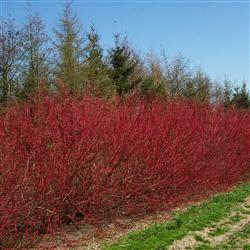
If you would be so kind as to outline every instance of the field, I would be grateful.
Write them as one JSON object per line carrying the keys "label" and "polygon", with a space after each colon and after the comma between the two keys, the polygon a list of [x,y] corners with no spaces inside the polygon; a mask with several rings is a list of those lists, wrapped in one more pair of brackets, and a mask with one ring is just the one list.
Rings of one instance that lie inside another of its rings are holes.
{"label": "field", "polygon": [[[66,92],[60,93],[39,93],[33,98],[21,104],[13,105],[4,110],[0,118],[0,194],[1,198],[0,209],[0,248],[28,246],[37,236],[52,232],[68,224],[86,223],[97,227],[124,217],[130,218],[143,216],[161,211],[169,211],[178,205],[191,200],[199,200],[219,191],[227,190],[236,184],[249,179],[250,139],[250,111],[240,111],[187,100],[165,101],[158,99],[147,100],[136,95],[128,98],[116,98],[107,100],[85,96],[72,97]],[[186,225],[178,234],[180,239],[187,234]],[[200,240],[207,246],[207,238],[197,235]],[[198,229],[208,226],[208,217],[203,225],[199,225]],[[221,218],[220,210],[217,208],[216,217]],[[176,228],[178,220],[168,226]],[[239,199],[247,198],[239,194]],[[162,228],[155,227],[164,233]]]}
{"label": "field", "polygon": [[211,199],[200,204],[189,207],[187,211],[183,212],[173,212],[172,219],[164,223],[154,225],[140,232],[132,233],[124,238],[120,239],[117,243],[109,244],[102,244],[104,249],[108,250],[131,249],[160,249],[179,250],[188,249],[201,250],[212,249],[217,250],[250,249],[250,183],[238,187],[229,193],[217,195]]}

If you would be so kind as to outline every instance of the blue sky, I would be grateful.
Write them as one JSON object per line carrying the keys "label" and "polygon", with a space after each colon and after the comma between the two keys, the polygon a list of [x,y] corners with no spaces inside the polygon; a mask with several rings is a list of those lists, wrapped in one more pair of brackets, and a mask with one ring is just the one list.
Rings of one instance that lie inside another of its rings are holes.
{"label": "blue sky", "polygon": [[[91,22],[93,22],[101,36],[102,45],[109,48],[113,43],[112,33],[116,31],[126,32],[131,43],[141,52],[145,52],[152,49],[158,54],[163,47],[170,56],[180,53],[190,59],[193,64],[200,66],[214,79],[220,80],[224,78],[225,74],[231,79],[240,82],[245,79],[249,86],[249,1],[244,0],[228,1],[221,0],[199,1],[178,1],[158,0],[152,1],[133,0],[85,1],[74,0],[73,7],[77,12],[86,30]],[[49,32],[55,24],[62,10],[64,2],[63,0],[55,1],[44,0],[40,1],[36,0],[30,1],[31,5],[41,14]],[[1,4],[1,16],[5,17],[10,13],[16,20],[18,24],[24,22],[26,13],[27,1],[0,0]]]}

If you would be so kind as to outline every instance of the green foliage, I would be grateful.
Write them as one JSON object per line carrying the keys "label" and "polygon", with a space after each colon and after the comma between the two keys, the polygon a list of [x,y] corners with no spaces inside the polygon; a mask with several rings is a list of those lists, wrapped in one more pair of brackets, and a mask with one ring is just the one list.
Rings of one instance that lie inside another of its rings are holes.
{"label": "green foliage", "polygon": [[223,94],[223,104],[225,107],[229,107],[231,104],[232,94],[232,90],[231,85],[229,80],[225,79],[224,83]]}
{"label": "green foliage", "polygon": [[233,216],[232,216],[228,219],[230,219],[230,222],[235,223],[235,222],[239,222],[242,218],[242,216],[238,214],[237,214]]}
{"label": "green foliage", "polygon": [[142,94],[147,95],[155,95],[164,96],[166,95],[165,90],[164,83],[162,82],[159,83],[155,80],[154,80],[153,76],[149,76],[144,80],[142,80],[142,82],[140,86],[140,91],[141,89]]}
{"label": "green foliage", "polygon": [[146,66],[144,75],[145,75],[143,80],[141,80],[140,87],[140,91],[145,95],[157,95],[166,97],[167,93],[166,92],[166,87],[165,82],[164,71],[160,62],[158,58],[152,52],[147,55],[146,62]]}
{"label": "green foliage", "polygon": [[250,108],[250,97],[249,92],[248,92],[246,87],[246,83],[243,83],[242,87],[240,88],[238,87],[234,89],[234,91],[232,99],[231,104],[235,105],[238,108],[243,108],[245,109]]}
{"label": "green foliage", "polygon": [[21,72],[20,81],[22,81],[24,85],[23,88],[23,95],[26,96],[29,94],[34,92],[39,86],[40,81],[44,81],[48,82],[51,72],[49,64],[49,59],[51,50],[48,48],[48,44],[49,38],[45,31],[45,27],[39,14],[30,10],[30,11],[27,17],[27,20],[24,26],[22,33],[22,41],[23,39],[22,48],[22,57]]}
{"label": "green foliage", "polygon": [[188,98],[196,98],[197,92],[197,91],[194,81],[190,80],[191,81],[187,81],[183,90],[183,95]]}
{"label": "green foliage", "polygon": [[[250,224],[247,224],[240,229],[241,230],[233,233],[226,241],[222,243],[217,246],[213,247],[213,249],[218,250],[224,250],[241,249],[245,250],[250,249],[249,246],[250,245],[246,243],[250,236]],[[211,245],[209,248],[209,245],[207,246],[208,248],[205,248],[205,245],[201,245],[199,246],[201,247],[196,249],[211,249]]]}
{"label": "green foliage", "polygon": [[201,102],[209,102],[211,98],[211,81],[207,75],[203,72],[200,70],[198,70],[194,75],[193,77],[189,77],[184,83],[186,84],[183,87],[183,92],[182,92],[185,97],[195,99]]}
{"label": "green foliage", "polygon": [[116,91],[119,96],[121,96],[127,93],[132,90],[135,86],[131,80],[130,78],[133,74],[136,68],[136,63],[134,59],[132,57],[131,52],[126,44],[126,43],[120,41],[120,35],[116,33],[115,38],[115,47],[110,50],[109,53],[109,58],[111,67],[110,72],[110,76],[112,83],[115,87]]}
{"label": "green foliage", "polygon": [[243,200],[250,195],[250,184],[248,183],[238,187],[233,191],[229,193],[218,195],[213,198],[209,201],[205,201],[200,205],[191,206],[187,211],[180,213],[174,213],[174,220],[161,224],[156,224],[142,231],[129,234],[128,236],[119,240],[118,242],[111,245],[105,245],[103,249],[109,250],[128,249],[133,250],[146,249],[158,249],[158,247],[163,246],[166,248],[172,244],[176,240],[178,240],[184,237],[192,231],[201,230],[228,215],[231,209]]}
{"label": "green foliage", "polygon": [[77,15],[73,12],[71,4],[67,1],[66,3],[63,14],[60,18],[58,26],[54,31],[57,39],[56,48],[58,55],[56,66],[56,75],[59,80],[68,85],[71,91],[74,92],[79,90],[83,88],[82,73],[81,73],[84,54],[83,45],[82,28]]}
{"label": "green foliage", "polygon": [[195,76],[194,79],[194,81],[197,86],[197,95],[196,95],[198,100],[202,102],[209,102],[209,101],[211,97],[211,82],[209,78],[206,74],[201,71],[198,71]]}
{"label": "green foliage", "polygon": [[113,93],[113,89],[109,79],[108,72],[108,67],[104,60],[103,55],[103,50],[100,45],[99,40],[99,36],[95,29],[93,25],[91,25],[90,30],[87,34],[88,41],[85,50],[86,55],[83,66],[83,74],[85,90],[90,91],[93,95],[109,96]]}
{"label": "green foliage", "polygon": [[175,57],[170,60],[166,55],[164,51],[163,50],[162,54],[165,67],[164,74],[165,72],[165,79],[167,92],[169,96],[173,99],[178,97],[182,97],[185,87],[190,81],[191,73],[189,63],[187,59],[183,56],[179,55]]}
{"label": "green foliage", "polygon": [[198,241],[202,242],[206,244],[210,242],[209,241],[203,238],[201,235],[195,234],[194,237],[196,241]]}
{"label": "green foliage", "polygon": [[232,89],[230,81],[226,79],[224,82],[223,95],[223,104],[226,108],[232,106],[234,106],[238,108],[246,109],[250,108],[250,96],[246,86],[246,83],[243,83],[241,87],[237,87],[233,89]]}
{"label": "green foliage", "polygon": [[7,21],[0,20],[0,101],[8,101],[12,97],[14,97],[17,91],[18,78],[19,74],[20,65],[22,57],[21,46],[22,46],[21,31],[16,25],[13,18],[9,17]]}
{"label": "green foliage", "polygon": [[226,226],[219,226],[221,227],[217,227],[216,229],[209,233],[209,236],[213,237],[217,236],[222,235],[229,231],[229,228]]}
{"label": "green foliage", "polygon": [[222,103],[226,108],[233,105],[239,108],[250,108],[249,94],[245,84],[240,88],[232,89],[229,80],[225,80],[223,90],[220,84],[213,88],[211,79],[201,70],[194,72],[186,58],[181,55],[170,58],[166,56],[163,49],[161,59],[151,53],[148,59],[140,56],[137,51],[131,48],[126,39],[121,40],[120,34],[116,33],[114,37],[115,45],[110,50],[106,51],[100,46],[100,38],[93,25],[86,34],[86,43],[84,39],[82,27],[78,17],[72,9],[72,0],[67,0],[64,10],[54,31],[56,41],[51,41],[47,34],[41,17],[34,11],[28,13],[26,22],[21,28],[17,27],[12,19],[5,21],[1,20],[0,25],[0,101],[6,101],[21,96],[27,96],[38,88],[41,80],[53,87],[54,79],[68,86],[72,94],[79,91],[95,95],[109,97],[116,94],[120,96],[131,93],[135,89],[144,95],[157,95],[172,99],[185,97],[204,102]]}

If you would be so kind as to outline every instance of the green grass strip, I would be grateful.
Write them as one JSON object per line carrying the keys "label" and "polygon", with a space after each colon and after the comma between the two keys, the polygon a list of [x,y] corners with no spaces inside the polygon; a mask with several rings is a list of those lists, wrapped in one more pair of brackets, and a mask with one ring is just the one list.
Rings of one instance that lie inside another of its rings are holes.
{"label": "green grass strip", "polygon": [[221,244],[216,246],[210,247],[212,246],[208,243],[202,244],[195,248],[195,250],[212,250],[210,249],[217,250],[232,250],[237,249],[250,250],[250,244],[244,242],[245,239],[249,239],[250,235],[250,224],[247,224],[243,229],[242,231],[235,232],[230,238]]}
{"label": "green grass strip", "polygon": [[244,199],[250,195],[250,182],[239,186],[231,192],[217,195],[199,205],[193,205],[184,212],[177,212],[173,213],[174,219],[161,224],[156,224],[142,231],[129,234],[117,242],[110,245],[104,244],[103,249],[106,250],[117,250],[121,249],[138,250],[156,250],[165,249],[169,246],[176,240],[180,240],[192,231],[199,231],[209,226],[213,223],[218,221],[229,214],[230,211],[237,203],[244,202]]}
{"label": "green grass strip", "polygon": [[[250,245],[246,243],[244,243],[244,238],[245,239],[249,239],[250,235],[250,224],[248,224],[242,229],[244,230],[235,233],[232,236],[228,241],[216,247],[217,250],[221,250],[226,249],[224,250],[235,249],[250,249]],[[241,246],[237,245],[241,242],[241,244]]]}

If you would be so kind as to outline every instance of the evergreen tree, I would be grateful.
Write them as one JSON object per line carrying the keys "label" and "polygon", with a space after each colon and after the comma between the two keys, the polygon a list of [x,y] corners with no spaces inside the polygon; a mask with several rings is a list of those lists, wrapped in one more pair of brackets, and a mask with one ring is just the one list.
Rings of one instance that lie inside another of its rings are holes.
{"label": "evergreen tree", "polygon": [[83,43],[82,31],[82,27],[80,23],[77,15],[73,12],[71,3],[67,1],[64,10],[63,14],[60,18],[58,26],[54,31],[57,39],[56,47],[58,54],[56,65],[56,77],[68,86],[72,92],[77,91],[83,87],[82,70],[82,64],[84,56]]}
{"label": "evergreen tree", "polygon": [[133,59],[131,52],[126,45],[126,43],[120,41],[120,36],[119,34],[115,34],[115,47],[110,50],[109,53],[110,63],[111,67],[110,72],[110,77],[118,95],[121,96],[127,93],[132,90],[135,86],[133,82],[132,80],[131,82],[131,77],[135,71],[136,67],[136,63]]}
{"label": "evergreen tree", "polygon": [[138,88],[141,82],[145,79],[146,75],[145,68],[143,64],[143,62],[140,56],[135,49],[134,49],[130,46],[126,40],[125,41],[125,46],[130,55],[130,60],[132,65],[134,65],[134,68],[130,76],[129,77],[129,82],[130,82],[133,89],[136,88]]}
{"label": "evergreen tree", "polygon": [[194,74],[190,74],[190,76],[185,79],[183,86],[182,92],[184,96],[188,98],[192,98],[202,102],[208,102],[211,100],[212,92],[212,83],[208,76],[202,71],[199,68]]}
{"label": "evergreen tree", "polygon": [[196,99],[202,102],[209,102],[211,97],[211,87],[212,85],[210,80],[208,76],[200,70],[198,70],[195,75],[194,80],[193,78],[194,83],[197,87]]}
{"label": "evergreen tree", "polygon": [[24,95],[31,93],[37,89],[41,80],[49,81],[50,72],[49,68],[50,68],[49,64],[50,50],[48,47],[49,38],[45,31],[45,27],[39,14],[35,12],[28,12],[30,13],[27,17],[26,25],[25,23],[22,34],[23,38],[22,37],[23,42],[22,46],[23,56],[21,72],[22,72],[21,79],[24,84]]}
{"label": "evergreen tree", "polygon": [[223,88],[223,103],[224,107],[229,107],[231,103],[232,97],[232,90],[230,81],[227,79],[225,79],[223,85],[224,85]]}
{"label": "evergreen tree", "polygon": [[190,80],[186,82],[183,89],[183,93],[184,97],[196,99],[194,98],[197,98],[197,86],[196,88],[195,83],[192,78],[191,80],[190,78]]}
{"label": "evergreen tree", "polygon": [[7,21],[0,20],[0,100],[4,101],[8,101],[11,96],[14,96],[17,91],[18,87],[18,78],[21,61],[22,57],[21,46],[21,33],[15,24],[13,19],[10,16]]}
{"label": "evergreen tree", "polygon": [[100,45],[99,40],[99,36],[95,29],[95,27],[91,24],[90,30],[87,34],[87,44],[85,48],[86,57],[85,57],[83,69],[84,79],[84,84],[86,89],[92,93],[96,95],[109,96],[112,92],[112,87],[109,80],[107,64],[104,61],[103,54],[103,50]]}
{"label": "evergreen tree", "polygon": [[231,103],[237,107],[238,108],[246,108],[244,109],[250,108],[250,97],[249,92],[248,92],[246,87],[246,83],[243,83],[242,87],[240,88],[238,87],[234,89],[234,91]]}

